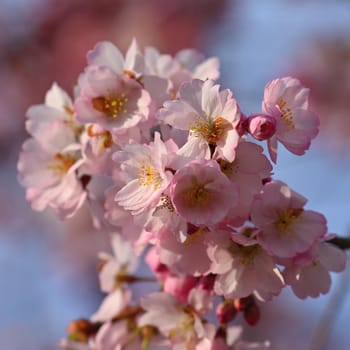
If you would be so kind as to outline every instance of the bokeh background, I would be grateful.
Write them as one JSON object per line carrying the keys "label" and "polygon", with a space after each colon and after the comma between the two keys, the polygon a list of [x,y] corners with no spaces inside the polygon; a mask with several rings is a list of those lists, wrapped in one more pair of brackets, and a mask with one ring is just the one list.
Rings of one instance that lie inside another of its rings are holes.
{"label": "bokeh background", "polygon": [[[218,56],[221,61],[221,83],[232,90],[245,113],[259,112],[264,85],[276,77],[291,75],[298,77],[311,89],[311,106],[321,119],[321,133],[305,156],[299,158],[281,150],[274,175],[310,199],[308,207],[327,215],[330,232],[346,235],[350,230],[350,2],[346,0],[171,0],[0,0],[0,348],[4,350],[43,350],[56,349],[59,341],[65,334],[65,328],[70,320],[89,315],[96,310],[103,296],[98,291],[96,252],[106,248],[106,235],[91,230],[91,224],[84,211],[76,218],[67,222],[59,222],[51,212],[35,213],[25,201],[25,193],[16,180],[16,163],[21,145],[27,136],[24,129],[25,111],[31,105],[43,102],[44,95],[54,80],[70,92],[85,63],[86,52],[101,40],[109,40],[124,49],[135,36],[142,46],[152,45],[167,53],[173,53],[182,48],[194,46],[209,56]],[[258,340],[271,339],[273,350],[311,349],[350,350],[350,336],[347,331],[350,320],[350,269],[339,276],[334,276],[331,294],[316,300],[297,300],[288,289],[272,302],[262,306],[262,318],[259,326],[249,327],[238,317],[237,324],[243,323],[245,338]]]}

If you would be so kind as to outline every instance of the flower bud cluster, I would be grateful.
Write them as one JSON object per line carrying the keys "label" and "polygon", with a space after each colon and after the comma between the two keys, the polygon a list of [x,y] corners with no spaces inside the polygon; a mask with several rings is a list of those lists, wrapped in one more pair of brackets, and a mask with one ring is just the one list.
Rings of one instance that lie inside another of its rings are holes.
{"label": "flower bud cluster", "polygon": [[[318,117],[308,109],[308,90],[296,79],[289,77],[274,80],[266,85],[261,110],[245,117],[230,89],[224,89],[216,82],[219,77],[219,61],[215,58],[206,59],[195,50],[183,50],[173,56],[160,53],[150,46],[142,51],[134,39],[125,56],[110,42],[100,42],[87,56],[87,66],[80,76],[72,99],[55,83],[47,93],[44,104],[31,107],[27,114],[26,128],[31,137],[25,142],[18,162],[19,178],[34,209],[41,211],[50,206],[64,219],[71,217],[84,205],[89,206],[94,225],[110,230],[113,255],[100,253],[100,287],[107,295],[97,312],[88,321],[72,323],[69,337],[64,346],[68,349],[234,349],[247,349],[250,345],[238,339],[238,330],[228,325],[238,311],[242,311],[248,324],[253,325],[260,319],[257,301],[268,301],[288,285],[299,298],[314,297],[327,293],[330,287],[330,271],[339,272],[345,268],[345,253],[327,242],[329,237],[324,216],[305,207],[307,200],[283,182],[273,178],[272,169],[277,160],[277,143],[296,155],[303,155],[318,132]],[[133,298],[129,284],[156,281],[162,286],[162,291],[143,296],[139,301]],[[146,251],[146,260],[154,275],[153,279],[135,276],[136,257]],[[225,301],[217,307],[218,326],[207,320],[217,297]],[[266,141],[271,161],[254,140]],[[261,349],[268,349],[267,342],[259,344]]]}

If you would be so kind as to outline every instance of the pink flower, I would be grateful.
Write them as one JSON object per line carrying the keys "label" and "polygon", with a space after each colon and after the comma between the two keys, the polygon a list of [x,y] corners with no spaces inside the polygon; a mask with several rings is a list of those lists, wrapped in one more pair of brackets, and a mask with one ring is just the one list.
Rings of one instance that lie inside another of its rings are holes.
{"label": "pink flower", "polygon": [[123,133],[128,129],[147,119],[149,114],[150,96],[142,87],[140,83],[126,75],[118,74],[107,67],[101,66],[89,66],[79,80],[80,95],[76,100],[74,105],[77,115],[77,119],[83,123],[96,123],[105,129],[115,133]]}
{"label": "pink flower", "polygon": [[34,138],[29,139],[23,144],[18,163],[19,179],[21,183],[26,189],[26,195],[35,210],[42,211],[50,206],[63,218],[72,217],[85,201],[86,193],[79,178],[76,173],[82,162],[81,158],[80,145],[75,143],[75,137],[74,133],[70,128],[60,120],[55,120],[50,123],[44,123],[35,130],[41,130],[41,133],[33,132]]}
{"label": "pink flower", "polygon": [[121,163],[122,173],[128,182],[116,195],[115,199],[117,203],[134,214],[137,214],[148,208],[156,206],[160,199],[162,194],[170,183],[172,176],[172,172],[165,170],[172,157],[172,152],[168,150],[167,145],[161,141],[159,133],[156,133],[154,142],[149,145],[133,144],[125,145],[124,150],[114,154],[114,160]]}
{"label": "pink flower", "polygon": [[272,168],[271,164],[263,153],[263,149],[254,143],[245,141],[240,141],[236,150],[236,156],[234,162],[228,162],[222,159],[217,160],[223,173],[228,177],[228,179],[237,185],[239,190],[239,196],[237,204],[232,207],[223,221],[222,224],[237,227],[241,226],[249,217],[254,196],[258,194],[262,188],[262,183],[264,179],[270,176]]}
{"label": "pink flower", "polygon": [[316,243],[309,251],[298,255],[288,262],[285,270],[283,273],[287,284],[291,285],[293,291],[299,298],[303,299],[309,296],[313,298],[319,297],[321,294],[325,294],[329,291],[331,283],[330,271],[335,272],[340,272],[344,270],[346,265],[347,257],[344,251],[329,243],[320,241]]}
{"label": "pink flower", "polygon": [[173,349],[197,349],[195,350],[207,349],[200,346],[200,343],[204,340],[209,341],[213,335],[214,331],[214,326],[208,323],[203,323],[196,311],[191,305],[185,306],[178,302],[173,296],[162,292],[152,294],[145,297],[141,300],[141,305],[147,312],[139,318],[139,325],[143,326],[147,325],[151,325],[157,328],[161,334],[168,338],[172,345],[174,346]]}
{"label": "pink flower", "polygon": [[306,199],[292,190],[282,182],[278,181],[272,181],[264,186],[261,195],[257,198],[253,204],[251,216],[253,222],[260,230],[257,238],[260,244],[268,251],[272,254],[278,257],[292,257],[297,254],[304,252],[311,248],[315,241],[326,234],[327,228],[324,216],[316,212],[309,210],[304,210],[303,207],[306,203]]}
{"label": "pink flower", "polygon": [[239,123],[240,115],[237,104],[230,91],[226,90],[219,92],[219,85],[214,85],[214,81],[210,80],[202,81],[196,79],[190,82],[183,83],[180,88],[178,100],[165,102],[163,109],[160,110],[159,119],[172,126],[181,130],[190,130],[189,141],[190,145],[189,154],[195,153],[192,149],[196,150],[205,147],[208,153],[210,145],[216,146],[214,157],[221,157],[228,161],[233,161],[235,156],[235,151],[239,138],[238,132],[235,127]]}
{"label": "pink flower", "polygon": [[219,166],[215,160],[199,160],[190,162],[184,167],[179,169],[174,175],[170,189],[170,195],[174,206],[178,214],[190,222],[195,225],[213,225],[217,223],[225,217],[231,207],[235,205],[238,196],[238,192],[235,184],[230,182],[226,176],[221,171]]}
{"label": "pink flower", "polygon": [[277,155],[277,141],[281,142],[289,151],[295,154],[300,155],[304,154],[306,150],[310,147],[311,140],[318,134],[319,120],[317,116],[308,109],[308,94],[309,90],[303,87],[298,79],[288,77],[274,80],[265,86],[264,99],[262,105],[263,113],[273,116],[276,120],[276,134],[268,140],[269,152],[272,160],[276,163]]}
{"label": "pink flower", "polygon": [[246,297],[253,293],[261,300],[268,300],[273,296],[279,294],[284,285],[284,281],[271,256],[268,255],[256,241],[252,240],[244,246],[240,246],[232,242],[230,246],[225,247],[213,246],[208,252],[212,262],[211,272],[218,274],[215,282],[214,289],[216,293],[230,299]]}
{"label": "pink flower", "polygon": [[103,264],[99,274],[100,284],[101,290],[108,293],[121,286],[123,282],[123,277],[128,276],[134,273],[137,267],[138,260],[132,249],[130,243],[121,238],[120,234],[112,234],[110,238],[113,251],[113,255],[112,256],[106,253],[99,253],[99,257],[102,261]]}
{"label": "pink flower", "polygon": [[260,141],[266,140],[270,138],[275,134],[276,128],[276,120],[274,117],[264,114],[256,114],[248,117],[248,121],[247,119],[249,133],[256,139]]}

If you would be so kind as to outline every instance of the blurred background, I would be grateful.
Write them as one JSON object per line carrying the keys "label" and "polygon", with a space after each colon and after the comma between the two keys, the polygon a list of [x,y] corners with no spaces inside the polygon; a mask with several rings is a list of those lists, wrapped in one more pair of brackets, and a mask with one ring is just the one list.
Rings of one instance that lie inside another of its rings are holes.
{"label": "blurred background", "polygon": [[[182,48],[195,47],[209,56],[216,55],[221,61],[221,83],[232,90],[245,113],[259,112],[265,84],[272,79],[287,75],[298,77],[311,89],[311,107],[321,117],[321,133],[305,156],[301,157],[290,155],[281,148],[274,175],[310,199],[307,207],[324,213],[328,220],[330,232],[345,236],[350,230],[350,72],[350,2],[338,0],[241,0],[147,0],[0,0],[0,348],[6,350],[44,350],[55,349],[60,339],[65,336],[65,328],[70,320],[88,316],[96,310],[102,297],[98,290],[96,252],[107,247],[105,234],[93,231],[84,211],[76,218],[67,222],[59,222],[51,212],[35,213],[25,201],[25,192],[17,183],[16,164],[21,145],[27,136],[24,129],[24,114],[30,105],[43,102],[45,93],[54,81],[70,92],[84,66],[86,53],[97,41],[110,40],[123,50],[135,36],[142,46],[151,45],[166,53],[174,53]],[[350,350],[350,337],[347,330],[350,319],[350,279],[348,270],[340,276],[333,276],[332,291],[327,296],[314,300],[297,300],[288,289],[272,302],[262,306],[262,320],[257,327],[244,326],[246,339],[271,339],[273,350],[316,349]]]}

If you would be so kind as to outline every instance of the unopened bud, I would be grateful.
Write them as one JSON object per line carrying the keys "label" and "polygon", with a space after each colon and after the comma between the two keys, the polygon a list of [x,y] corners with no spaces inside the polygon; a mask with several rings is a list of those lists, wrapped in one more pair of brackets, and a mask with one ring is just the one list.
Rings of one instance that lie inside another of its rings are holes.
{"label": "unopened bud", "polygon": [[242,113],[240,115],[240,120],[236,127],[237,133],[238,131],[239,136],[242,136],[248,132],[249,121],[247,117]]}
{"label": "unopened bud", "polygon": [[234,300],[233,304],[237,311],[243,311],[252,304],[254,303],[254,301],[253,297],[249,296],[248,297],[237,299]]}
{"label": "unopened bud", "polygon": [[214,287],[215,280],[215,276],[214,274],[211,274],[201,277],[198,285],[199,288],[208,291],[212,291]]}
{"label": "unopened bud", "polygon": [[69,338],[75,341],[80,342],[86,343],[91,335],[95,334],[97,332],[99,325],[97,324],[92,323],[90,320],[86,319],[80,319],[72,321],[68,324],[67,329],[67,333]]}
{"label": "unopened bud", "polygon": [[251,115],[248,119],[248,130],[251,135],[256,139],[260,141],[266,140],[270,138],[275,134],[276,128],[276,120],[274,117],[264,114],[254,114],[256,115]]}
{"label": "unopened bud", "polygon": [[216,315],[221,325],[222,324],[226,324],[233,320],[235,317],[237,313],[237,311],[234,306],[232,301],[224,301],[218,305],[216,309]]}
{"label": "unopened bud", "polygon": [[258,307],[254,302],[253,304],[248,307],[244,310],[244,317],[247,323],[252,326],[256,325],[260,319],[260,311]]}

